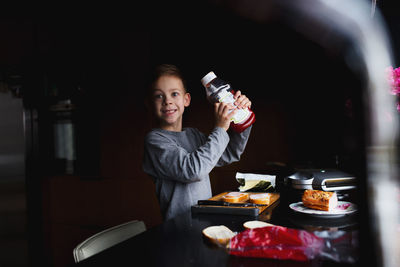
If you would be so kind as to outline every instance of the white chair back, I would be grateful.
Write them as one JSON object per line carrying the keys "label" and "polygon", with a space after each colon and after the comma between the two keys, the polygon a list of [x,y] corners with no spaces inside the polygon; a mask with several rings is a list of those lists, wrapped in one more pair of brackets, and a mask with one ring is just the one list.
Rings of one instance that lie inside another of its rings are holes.
{"label": "white chair back", "polygon": [[102,231],[88,238],[74,248],[73,253],[75,262],[79,262],[104,250],[108,248],[124,241],[132,237],[145,231],[146,227],[143,221],[134,220],[132,221],[115,226]]}

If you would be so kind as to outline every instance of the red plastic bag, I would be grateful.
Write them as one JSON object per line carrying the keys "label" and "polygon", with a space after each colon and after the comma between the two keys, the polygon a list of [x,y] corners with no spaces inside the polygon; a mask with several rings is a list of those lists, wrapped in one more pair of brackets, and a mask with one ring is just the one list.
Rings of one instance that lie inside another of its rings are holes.
{"label": "red plastic bag", "polygon": [[305,261],[314,259],[325,248],[324,239],[319,237],[312,233],[302,230],[293,229],[279,226],[273,226],[246,230],[238,234],[230,240],[229,253],[233,255],[249,257],[257,257],[277,259],[288,260]]}

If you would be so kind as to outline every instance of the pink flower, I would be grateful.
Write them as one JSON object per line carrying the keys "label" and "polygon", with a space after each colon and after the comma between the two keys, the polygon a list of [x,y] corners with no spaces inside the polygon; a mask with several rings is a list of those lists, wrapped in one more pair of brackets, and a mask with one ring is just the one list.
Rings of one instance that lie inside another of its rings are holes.
{"label": "pink flower", "polygon": [[393,67],[389,66],[391,67],[386,68],[387,79],[391,89],[390,93],[393,95],[395,95],[399,96],[400,94],[400,67],[395,69],[393,69]]}
{"label": "pink flower", "polygon": [[390,93],[398,98],[396,100],[397,104],[396,108],[399,113],[400,113],[400,67],[394,69],[391,66],[386,68],[387,80],[390,86]]}

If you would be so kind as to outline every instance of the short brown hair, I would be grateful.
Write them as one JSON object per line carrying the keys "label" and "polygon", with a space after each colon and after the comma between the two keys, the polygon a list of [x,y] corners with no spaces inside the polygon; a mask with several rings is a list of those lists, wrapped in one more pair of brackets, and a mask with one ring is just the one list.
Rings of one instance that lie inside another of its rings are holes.
{"label": "short brown hair", "polygon": [[150,91],[155,88],[154,87],[155,82],[161,77],[164,76],[174,76],[178,78],[182,81],[185,91],[187,91],[186,84],[184,79],[182,73],[177,66],[170,64],[161,64],[157,66],[156,66],[150,76],[148,84],[149,84],[149,91]]}

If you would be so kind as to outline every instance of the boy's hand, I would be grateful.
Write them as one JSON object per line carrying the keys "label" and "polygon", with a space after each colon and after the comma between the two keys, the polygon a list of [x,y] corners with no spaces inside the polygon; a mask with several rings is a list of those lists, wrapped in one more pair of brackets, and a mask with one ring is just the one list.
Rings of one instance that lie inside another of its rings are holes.
{"label": "boy's hand", "polygon": [[[229,128],[232,116],[235,114],[237,109],[231,104],[227,103],[215,103],[214,108],[215,106],[215,125],[216,127],[220,127],[224,129],[225,129],[226,132]],[[228,111],[233,110],[230,112]]]}
{"label": "boy's hand", "polygon": [[241,94],[241,90],[240,92],[239,90],[235,93],[234,98],[236,101],[234,103],[239,109],[250,108],[251,106],[251,102],[246,96]]}

